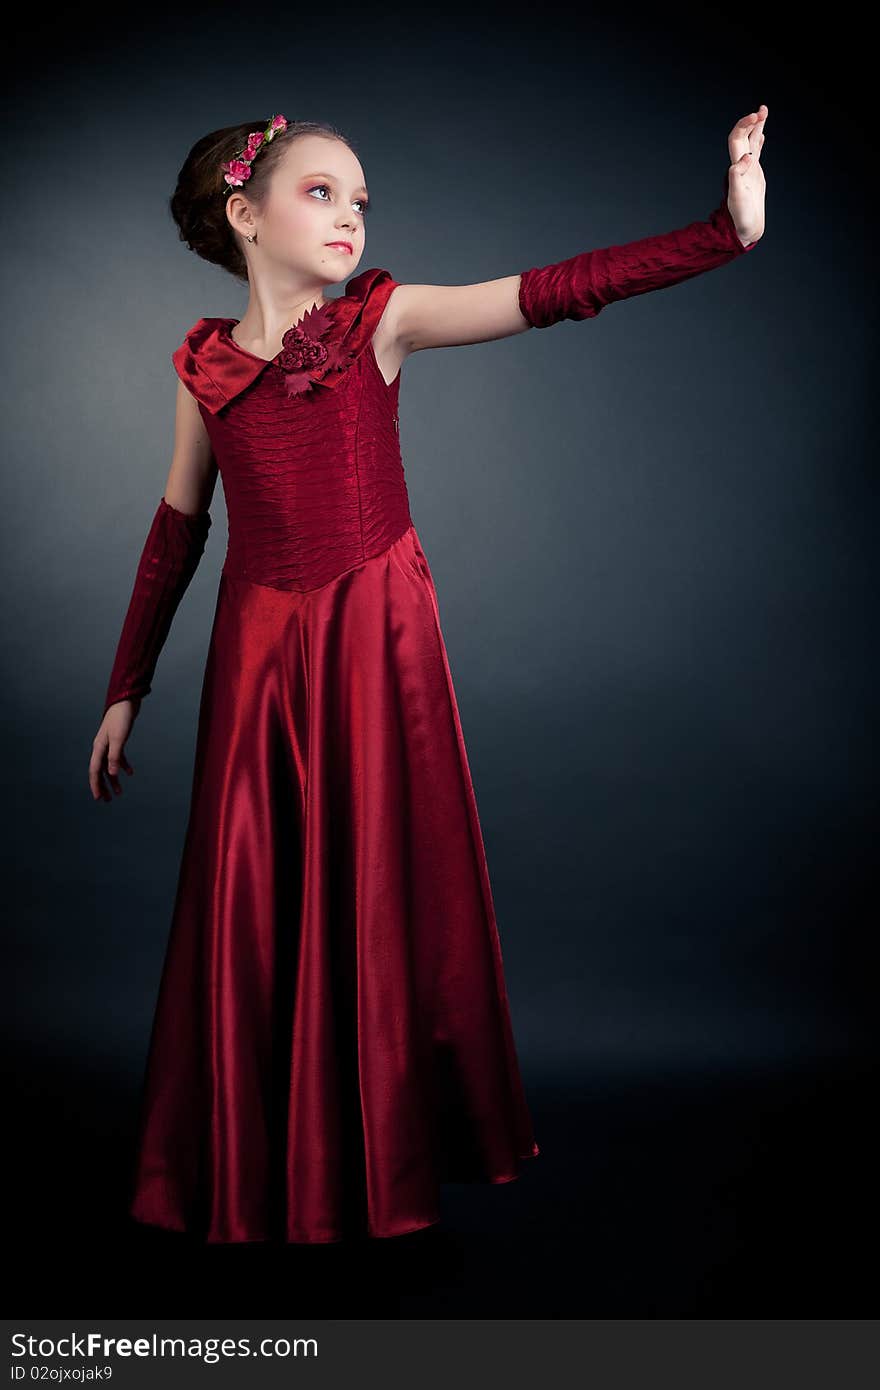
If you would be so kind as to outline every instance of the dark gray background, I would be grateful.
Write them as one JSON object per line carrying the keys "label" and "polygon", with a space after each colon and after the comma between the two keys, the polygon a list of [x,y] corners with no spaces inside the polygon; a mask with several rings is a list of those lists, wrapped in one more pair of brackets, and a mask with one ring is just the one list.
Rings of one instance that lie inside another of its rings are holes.
{"label": "dark gray background", "polygon": [[[640,1166],[659,1154],[667,1178],[710,1128],[723,1154],[742,1141],[743,1211],[758,1193],[767,1113],[777,1126],[772,1174],[784,1195],[790,1143],[802,1158],[828,1123],[811,1109],[735,1112],[718,1100],[747,1076],[761,1089],[784,1076],[808,1107],[869,1067],[868,1014],[876,991],[866,949],[876,927],[876,839],[873,409],[874,225],[862,211],[875,176],[859,48],[844,27],[811,34],[797,15],[581,11],[434,10],[188,8],[186,13],[98,11],[43,28],[23,18],[7,90],[5,236],[5,727],[8,734],[10,1038],[27,1114],[24,1168],[34,1160],[75,1228],[114,1221],[186,825],[199,691],[226,535],[221,485],[206,554],[181,608],[127,751],[137,772],[113,804],[92,803],[86,768],[138,556],[170,466],[176,381],[169,354],[200,315],[242,315],[247,291],[179,243],[166,203],[188,147],[207,130],[259,113],[331,120],[354,140],[374,201],[360,270],[381,265],[398,280],[457,284],[491,279],[705,218],[720,200],[733,122],[766,100],[767,234],[750,255],[684,284],[608,307],[599,317],[487,344],[415,354],[402,367],[401,440],[413,516],[434,574],[485,836],[516,1035],[542,1154],[513,1188],[461,1193],[457,1217],[514,1244],[522,1229],[599,1235],[610,1183],[642,1193],[649,1227],[670,1197]],[[696,1277],[692,1258],[641,1283],[628,1263],[560,1313],[756,1313],[779,1285],[750,1285],[758,1305],[738,1303],[733,1226],[716,1240],[686,1204],[678,1237],[716,1282]],[[612,1132],[621,1142],[603,1177],[580,1170]],[[545,1316],[544,1293],[519,1281],[519,1315]],[[686,1125],[668,1129],[673,1097],[688,1094]],[[703,1195],[715,1216],[726,1209],[721,1176]],[[468,1307],[460,1270],[444,1316]],[[614,1097],[639,1095],[631,1132]],[[22,1216],[34,1231],[36,1198]]]}

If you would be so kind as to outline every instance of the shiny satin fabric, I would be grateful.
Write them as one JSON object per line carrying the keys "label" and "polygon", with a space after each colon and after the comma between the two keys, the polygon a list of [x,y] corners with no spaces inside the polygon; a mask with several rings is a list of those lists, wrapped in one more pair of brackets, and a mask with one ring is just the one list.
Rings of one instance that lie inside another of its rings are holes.
{"label": "shiny satin fabric", "polygon": [[221,582],[203,689],[191,817],[156,1019],[133,1215],[143,1221],[204,1232],[209,1241],[257,1240],[281,1231],[289,1241],[332,1241],[361,1228],[375,1237],[398,1234],[438,1221],[438,1182],[445,1179],[503,1182],[516,1178],[520,1159],[538,1154],[517,1066],[486,859],[432,577],[413,525],[386,550],[310,593],[287,592],[225,576]]}
{"label": "shiny satin fabric", "polygon": [[348,369],[314,399],[285,397],[277,363],[251,358],[214,319],[209,335],[212,386],[225,398],[221,408],[188,357],[202,330],[197,324],[174,362],[198,395],[223,479],[231,526],[202,687],[190,813],[148,1056],[130,1210],[134,1219],[218,1241],[329,1242],[352,1235],[393,1236],[436,1223],[442,1180],[506,1183],[519,1175],[521,1160],[538,1155],[518,1065],[485,852],[433,579],[409,511],[397,426],[398,376],[389,387],[378,368],[371,337],[394,283],[385,272],[364,272],[340,320],[354,353]]}
{"label": "shiny satin fabric", "polygon": [[[209,415],[216,416],[265,373],[270,379],[277,374],[281,351],[270,362],[237,345],[230,332],[238,320],[224,317],[208,317],[197,320],[171,357],[180,378]],[[397,283],[386,269],[372,268],[363,271],[347,283],[345,295],[331,299],[327,306],[333,317],[334,327],[332,342],[338,350],[338,366],[332,369],[319,367],[312,373],[321,388],[301,397],[301,403],[309,406],[317,403],[345,379],[346,370],[358,357],[373,336],[388,300]],[[271,366],[275,371],[265,372]]]}

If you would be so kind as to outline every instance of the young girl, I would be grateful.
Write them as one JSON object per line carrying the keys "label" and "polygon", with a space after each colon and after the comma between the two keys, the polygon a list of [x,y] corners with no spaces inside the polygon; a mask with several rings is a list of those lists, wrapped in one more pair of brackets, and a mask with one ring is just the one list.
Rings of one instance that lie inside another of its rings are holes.
{"label": "young girl", "polygon": [[217,472],[222,473],[229,532],[202,690],[189,819],[147,1063],[130,1212],[135,1220],[217,1241],[331,1242],[356,1234],[386,1238],[435,1224],[441,1180],[509,1182],[537,1152],[517,1061],[485,853],[431,570],[411,518],[399,444],[398,397],[402,362],[412,351],[486,341],[597,314],[608,302],[676,283],[752,250],[764,231],[764,179],[759,160],[768,108],[762,106],[732,128],[723,201],[705,222],[484,283],[455,286],[397,283],[387,269],[362,269],[334,299],[324,289],[349,277],[363,256],[369,199],[361,165],[347,140],[330,126],[275,117],[258,133],[247,123],[206,136],[193,146],[170,205],[186,245],[250,286],[244,318],[200,318],[173,354],[178,382],[174,459],[142,553],[91,757],[90,784],[95,800],[120,794],[119,769],[133,775],[124,748],[179,603],[204,551]]}

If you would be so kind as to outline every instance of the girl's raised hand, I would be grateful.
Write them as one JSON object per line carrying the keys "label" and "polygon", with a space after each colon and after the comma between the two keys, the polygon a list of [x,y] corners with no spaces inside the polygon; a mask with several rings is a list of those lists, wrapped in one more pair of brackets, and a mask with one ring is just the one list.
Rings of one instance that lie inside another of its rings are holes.
{"label": "girl's raised hand", "polygon": [[124,747],[140,705],[140,700],[125,699],[110,706],[95,737],[89,767],[89,783],[94,800],[112,801],[112,797],[107,785],[108,781],[117,797],[123,793],[118,775],[120,767],[130,776],[135,772],[125,756]]}
{"label": "girl's raised hand", "polygon": [[727,205],[741,241],[745,244],[757,241],[763,234],[765,225],[764,214],[765,180],[760,161],[761,150],[764,142],[764,127],[768,113],[767,105],[762,103],[758,109],[737,122],[728,137],[728,147],[731,164],[729,172]]}

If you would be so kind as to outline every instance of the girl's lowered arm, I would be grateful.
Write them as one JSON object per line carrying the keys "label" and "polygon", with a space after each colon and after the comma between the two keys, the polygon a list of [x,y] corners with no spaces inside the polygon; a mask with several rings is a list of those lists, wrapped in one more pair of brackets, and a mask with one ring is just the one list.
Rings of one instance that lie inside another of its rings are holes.
{"label": "girl's lowered arm", "polygon": [[142,698],[149,692],[158,658],[170,630],[173,617],[202,557],[211,521],[208,509],[216,482],[217,469],[197,404],[179,381],[177,397],[174,454],[163,496],[158,503],[141,555],[104,702],[104,715],[112,704],[130,699],[138,710]]}
{"label": "girl's lowered arm", "polygon": [[727,172],[723,200],[706,220],[693,222],[682,228],[620,245],[585,252],[557,263],[479,284],[451,286],[407,284],[398,286],[389,302],[396,336],[408,352],[434,347],[468,344],[514,335],[535,327],[546,327],[567,318],[577,320],[596,316],[608,303],[681,282],[707,270],[720,266],[752,249],[763,234],[765,182],[759,159],[767,108],[763,106],[736,124],[727,139],[732,162]]}

